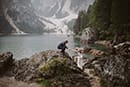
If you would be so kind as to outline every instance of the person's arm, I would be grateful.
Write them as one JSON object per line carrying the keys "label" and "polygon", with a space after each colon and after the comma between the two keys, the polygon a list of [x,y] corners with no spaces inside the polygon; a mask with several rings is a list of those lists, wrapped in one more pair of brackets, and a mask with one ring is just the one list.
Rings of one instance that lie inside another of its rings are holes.
{"label": "person's arm", "polygon": [[65,48],[68,49],[68,48],[65,44]]}

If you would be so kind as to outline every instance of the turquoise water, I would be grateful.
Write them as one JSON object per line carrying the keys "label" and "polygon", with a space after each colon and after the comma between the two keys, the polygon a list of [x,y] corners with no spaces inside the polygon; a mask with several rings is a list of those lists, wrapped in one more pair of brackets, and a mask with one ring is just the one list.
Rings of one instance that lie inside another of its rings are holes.
{"label": "turquoise water", "polygon": [[14,58],[19,59],[32,56],[34,54],[42,51],[49,50],[57,50],[57,45],[61,42],[67,39],[68,41],[69,39],[68,47],[73,49],[75,46],[73,38],[73,36],[62,35],[52,34],[47,34],[43,35],[24,35],[20,36],[16,35],[4,36],[0,36],[0,52],[5,52],[9,51],[13,52],[14,56]]}

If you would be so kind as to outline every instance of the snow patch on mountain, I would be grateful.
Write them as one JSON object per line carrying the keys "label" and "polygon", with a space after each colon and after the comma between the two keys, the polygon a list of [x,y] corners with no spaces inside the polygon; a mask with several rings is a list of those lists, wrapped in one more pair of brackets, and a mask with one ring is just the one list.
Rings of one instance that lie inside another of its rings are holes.
{"label": "snow patch on mountain", "polygon": [[15,32],[19,34],[30,33],[60,33],[61,34],[74,33],[71,31],[73,26],[74,22],[78,15],[78,12],[82,10],[87,10],[88,6],[94,2],[94,0],[5,0],[5,2],[2,7],[3,7],[4,15],[5,20],[7,20],[8,25],[11,25],[11,29],[10,29],[9,33],[13,33]]}
{"label": "snow patch on mountain", "polygon": [[[74,33],[69,29],[67,23],[73,19],[77,18],[77,14],[72,14],[66,17],[58,19],[54,16],[53,17],[44,17],[43,15],[39,20],[43,22],[43,24],[45,24],[46,26],[45,29],[49,31],[53,31],[59,34],[63,34],[64,33],[64,34],[68,34],[68,33]],[[47,20],[46,22],[45,20]],[[49,21],[49,22],[48,22]]]}
{"label": "snow patch on mountain", "polygon": [[[66,3],[65,1],[64,6],[60,5],[63,3],[61,1],[63,0],[60,0],[56,2],[55,1],[54,5],[53,5],[48,9],[51,10],[56,4],[57,3],[58,3],[58,7],[55,13],[56,14],[52,14],[54,15],[50,17],[41,16],[39,20],[43,22],[42,23],[46,25],[45,29],[49,31],[53,31],[57,33],[65,33],[65,34],[69,33],[73,33],[69,28],[67,24],[67,23],[73,19],[76,19],[78,15],[72,11],[70,7],[71,7],[71,0],[66,0]],[[56,17],[57,13],[60,11],[60,9],[63,14],[65,13],[69,14],[65,17],[59,18]],[[44,21],[47,20],[49,21]]]}
{"label": "snow patch on mountain", "polygon": [[91,4],[95,1],[93,0],[39,0],[35,1],[37,0],[32,0],[32,4],[33,6],[36,11],[36,15],[39,16],[39,20],[45,25],[44,29],[49,32],[64,33],[73,33],[69,27],[68,28],[68,23],[74,19],[76,19],[78,16],[78,12],[82,10],[86,10],[89,6]]}
{"label": "snow patch on mountain", "polygon": [[6,19],[9,23],[15,30],[17,34],[26,34],[18,28],[15,24],[11,17],[7,14],[7,10],[6,8],[4,15],[5,13],[5,17]]}

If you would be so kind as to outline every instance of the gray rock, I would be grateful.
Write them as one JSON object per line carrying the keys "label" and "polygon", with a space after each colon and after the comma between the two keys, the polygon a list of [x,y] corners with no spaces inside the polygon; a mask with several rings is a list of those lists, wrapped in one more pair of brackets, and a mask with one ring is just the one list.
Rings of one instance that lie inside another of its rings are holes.
{"label": "gray rock", "polygon": [[82,34],[80,38],[81,42],[83,45],[87,45],[89,43],[94,43],[96,41],[97,37],[97,31],[96,33],[95,29],[93,29],[90,27],[86,28],[82,33]]}
{"label": "gray rock", "polygon": [[44,65],[50,60],[53,58],[56,58],[61,57],[60,53],[55,51],[45,51],[41,52],[32,56],[31,58],[19,60],[15,62],[15,64],[13,68],[13,72],[15,77],[17,80],[28,81],[33,81],[37,78],[41,77],[41,74],[38,69],[39,69],[39,66]]}
{"label": "gray rock", "polygon": [[51,84],[50,83],[51,87],[53,85],[55,87],[90,87],[90,84],[87,78],[87,75],[84,74],[81,69],[77,67],[77,66],[72,60],[65,58],[56,58],[54,59],[53,59],[49,61],[45,65],[40,67],[40,71],[43,73],[43,77],[47,80],[49,80]]}
{"label": "gray rock", "polygon": [[8,52],[4,53],[0,53],[0,75],[2,75],[10,68],[13,63],[13,54],[11,52]]}
{"label": "gray rock", "polygon": [[18,80],[26,82],[30,82],[39,81],[38,79],[42,79],[46,81],[49,81],[51,86],[60,87],[90,87],[90,84],[88,78],[87,80],[87,75],[83,73],[83,71],[79,68],[77,66],[72,60],[67,57],[63,57],[60,53],[61,52],[53,51],[44,51],[42,52],[41,52],[32,56],[32,57],[28,59],[24,59],[16,61],[13,70],[14,76],[16,80]]}
{"label": "gray rock", "polygon": [[130,57],[130,42],[123,42],[125,43],[121,43],[119,44],[114,46],[114,50],[116,54],[119,54],[126,57]]}
{"label": "gray rock", "polygon": [[93,58],[95,59],[91,59],[85,64],[84,68],[90,68],[94,69],[97,75],[104,80],[106,85],[109,87],[130,87],[129,82],[130,82],[130,78],[129,73],[130,75],[130,68],[129,70],[130,64],[130,52],[129,47],[130,49],[130,44],[127,42],[128,43],[124,42],[126,43],[122,43],[118,45],[116,45],[112,52],[113,52],[112,54],[100,56],[98,57]]}

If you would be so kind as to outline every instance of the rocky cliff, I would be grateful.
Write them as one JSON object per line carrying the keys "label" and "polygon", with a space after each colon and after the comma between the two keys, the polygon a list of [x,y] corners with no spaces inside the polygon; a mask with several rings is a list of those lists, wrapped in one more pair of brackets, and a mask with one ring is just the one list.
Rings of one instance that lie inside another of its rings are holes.
{"label": "rocky cliff", "polygon": [[[2,3],[1,8],[1,9],[3,16],[0,17],[2,22],[1,26],[1,30],[0,33],[17,33],[21,34],[30,33],[36,33],[51,32],[68,33],[70,33],[69,26],[68,28],[68,23],[74,24],[73,23],[74,19],[77,17],[77,13],[81,10],[86,9],[88,8],[89,4],[93,3],[93,0],[56,0],[21,0],[1,0]],[[7,25],[8,27],[5,26]]]}
{"label": "rocky cliff", "polygon": [[6,31],[11,27],[7,28],[6,29],[6,24],[7,26],[11,26],[12,30],[11,28],[9,32],[12,33],[17,33],[21,34],[28,33],[39,33],[43,32],[44,24],[43,24],[39,21],[37,16],[36,15],[33,11],[33,8],[31,4],[30,0],[22,0],[24,1],[15,0],[9,1],[11,0],[4,0],[6,1],[2,1],[2,10],[3,16],[0,18],[2,18],[2,22],[6,21],[5,22],[7,23],[5,24],[1,27],[3,31],[5,31],[6,34]]}

